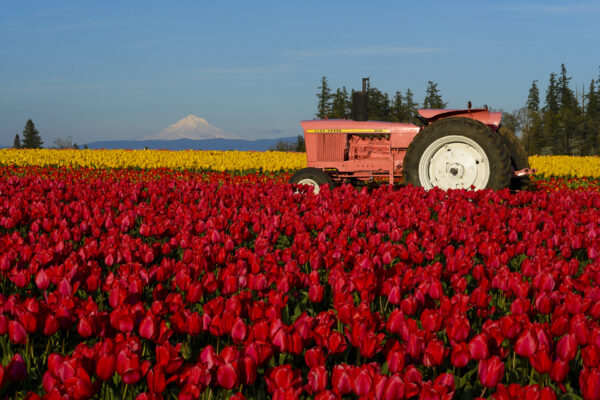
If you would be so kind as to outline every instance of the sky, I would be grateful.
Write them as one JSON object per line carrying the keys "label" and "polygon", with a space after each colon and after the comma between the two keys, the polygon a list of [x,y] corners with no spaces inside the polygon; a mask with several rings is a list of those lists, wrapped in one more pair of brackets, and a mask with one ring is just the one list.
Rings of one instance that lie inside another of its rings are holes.
{"label": "sky", "polygon": [[370,77],[371,85],[389,94],[410,89],[421,103],[429,80],[435,81],[449,108],[463,108],[467,102],[512,112],[525,104],[532,81],[537,80],[543,98],[549,75],[565,64],[573,90],[580,91],[600,75],[600,1],[484,1],[311,1],[151,1],[46,1],[0,1],[0,147],[12,146],[15,134],[21,134],[28,119],[32,118],[47,148],[58,138],[69,138],[80,145],[94,141],[129,139],[156,133],[191,113],[230,133],[249,139],[289,137],[301,134],[300,120],[315,118],[318,87],[324,75],[332,88],[361,89],[362,77]]}

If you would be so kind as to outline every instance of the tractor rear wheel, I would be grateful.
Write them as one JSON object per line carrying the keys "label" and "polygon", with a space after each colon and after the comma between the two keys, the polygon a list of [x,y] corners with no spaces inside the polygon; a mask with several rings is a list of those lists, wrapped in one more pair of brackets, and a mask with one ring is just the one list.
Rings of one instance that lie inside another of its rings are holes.
{"label": "tractor rear wheel", "polygon": [[[514,133],[513,131],[501,125],[497,131],[504,142],[511,160],[511,166],[515,171],[527,168],[529,168],[529,164],[527,152],[524,146]],[[529,176],[525,176],[523,177],[512,177],[510,184],[510,189],[519,190],[526,188],[529,183]]]}
{"label": "tractor rear wheel", "polygon": [[477,189],[501,189],[509,186],[511,175],[510,159],[503,141],[498,134],[483,124],[473,119],[456,117],[444,119],[427,126],[417,134],[409,146],[403,164],[404,177],[406,182],[415,186],[421,186],[427,189],[438,187],[442,189],[469,189],[473,187]]}
{"label": "tractor rear wheel", "polygon": [[334,183],[331,177],[320,169],[310,167],[299,170],[293,174],[289,181],[289,183],[301,185],[308,185],[313,187],[313,192],[317,195],[320,191],[320,185],[327,184],[332,190],[334,187]]}

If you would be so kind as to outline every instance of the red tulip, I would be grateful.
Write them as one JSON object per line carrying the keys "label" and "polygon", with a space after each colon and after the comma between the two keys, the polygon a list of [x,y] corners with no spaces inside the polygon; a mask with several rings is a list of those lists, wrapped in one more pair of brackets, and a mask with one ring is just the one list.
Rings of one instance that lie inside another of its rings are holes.
{"label": "red tulip", "polygon": [[451,356],[451,361],[452,365],[456,367],[461,368],[467,365],[471,358],[468,345],[463,342],[461,342],[454,345],[452,349]]}
{"label": "red tulip", "polygon": [[40,290],[45,290],[49,287],[50,283],[50,280],[48,275],[44,269],[40,269],[40,270],[36,275],[35,279],[36,285]]}
{"label": "red tulip", "polygon": [[478,371],[480,380],[483,386],[490,388],[494,388],[503,377],[504,373],[504,364],[498,356],[493,356],[488,359],[484,359],[479,361]]}
{"label": "red tulip", "polygon": [[556,395],[554,391],[549,387],[545,387],[541,389],[539,399],[542,400],[556,400]]}
{"label": "red tulip", "polygon": [[21,355],[17,352],[12,358],[4,370],[4,377],[9,379],[15,382],[21,381],[26,379],[27,375],[27,367]]}
{"label": "red tulip", "polygon": [[77,330],[80,336],[84,337],[82,338],[87,338],[91,337],[94,333],[94,327],[92,322],[88,319],[84,317],[83,317],[79,319],[77,326]]}
{"label": "red tulip", "polygon": [[27,341],[27,333],[24,327],[20,321],[13,320],[9,322],[8,327],[9,338],[12,343],[17,344],[24,345]]}
{"label": "red tulip", "polygon": [[577,342],[574,335],[570,334],[566,334],[558,342],[556,348],[557,355],[563,360],[567,362],[573,359],[576,355],[578,346],[577,347]]}
{"label": "red tulip", "polygon": [[239,373],[240,383],[246,385],[252,385],[255,381],[257,377],[257,366],[255,361],[251,356],[246,356],[241,358],[238,365]]}
{"label": "red tulip", "polygon": [[530,362],[536,371],[541,374],[546,373],[550,371],[552,365],[552,361],[548,353],[545,349],[538,349],[533,355],[529,357]]}
{"label": "red tulip", "polygon": [[265,380],[267,384],[267,389],[269,393],[275,393],[276,389],[294,389],[298,387],[301,382],[300,371],[292,369],[291,365],[285,364],[269,369],[265,377]]}
{"label": "red tulip", "polygon": [[552,364],[550,371],[550,376],[554,381],[559,383],[563,381],[566,377],[569,371],[569,364],[563,360],[557,359]]}
{"label": "red tulip", "polygon": [[330,354],[337,354],[341,353],[345,351],[347,347],[346,341],[344,337],[341,333],[337,331],[333,331],[328,336],[326,345],[328,350]]}
{"label": "red tulip", "polygon": [[401,372],[404,368],[405,362],[405,353],[399,349],[394,351],[390,351],[387,356],[386,360],[388,364],[388,368],[390,372],[395,373]]}
{"label": "red tulip", "polygon": [[78,367],[74,376],[67,379],[63,382],[64,388],[69,397],[77,400],[82,399],[87,399],[93,396],[94,392],[90,378],[88,374],[84,368]]}
{"label": "red tulip", "polygon": [[316,285],[311,285],[308,292],[309,300],[314,303],[319,303],[322,301],[324,292],[324,288],[322,285],[318,284]]}
{"label": "red tulip", "polygon": [[600,352],[595,344],[591,344],[586,346],[581,349],[581,354],[584,367],[593,368],[600,366]]}
{"label": "red tulip", "polygon": [[451,323],[446,327],[446,331],[449,338],[454,341],[459,342],[465,341],[468,338],[470,330],[470,325],[469,321],[466,317],[460,316],[452,319]]}
{"label": "red tulip", "polygon": [[147,380],[148,388],[151,393],[159,394],[163,393],[166,387],[167,383],[165,378],[165,374],[162,368],[159,366],[149,370],[146,376]]}
{"label": "red tulip", "polygon": [[381,344],[385,336],[382,334],[376,334],[372,332],[367,332],[359,343],[360,354],[367,359],[371,358],[382,349]]}
{"label": "red tulip", "polygon": [[442,373],[435,379],[434,384],[434,388],[439,392],[444,393],[453,393],[455,389],[455,380],[453,375],[449,373]]}
{"label": "red tulip", "polygon": [[321,348],[319,347],[313,347],[305,351],[305,355],[304,357],[306,365],[311,369],[325,364],[326,358]]}
{"label": "red tulip", "polygon": [[116,369],[116,358],[114,354],[110,353],[103,353],[97,361],[96,366],[96,373],[100,379],[106,381],[112,378]]}
{"label": "red tulip", "polygon": [[233,340],[235,344],[240,344],[248,337],[249,330],[247,326],[242,319],[238,317],[233,324],[231,331],[231,335]]}
{"label": "red tulip", "polygon": [[419,393],[423,380],[421,373],[417,370],[415,366],[412,365],[407,367],[404,373],[405,383],[405,397],[410,398],[417,395]]}
{"label": "red tulip", "polygon": [[470,341],[468,346],[470,354],[472,359],[477,360],[483,360],[488,358],[489,356],[488,341],[486,336],[482,334],[478,334]]}
{"label": "red tulip", "polygon": [[353,392],[360,397],[365,396],[372,390],[373,380],[369,372],[366,368],[357,368],[353,371],[352,388]]}
{"label": "red tulip", "polygon": [[218,367],[217,372],[217,380],[220,386],[228,390],[238,385],[238,374],[236,369],[237,361],[235,365],[231,363],[227,363]]}
{"label": "red tulip", "polygon": [[338,396],[335,395],[332,391],[326,390],[315,395],[315,400],[338,400]]}
{"label": "red tulip", "polygon": [[139,326],[139,333],[141,337],[149,340],[153,340],[157,333],[158,327],[154,316],[148,313],[141,322]]}
{"label": "red tulip", "polygon": [[596,399],[600,398],[600,371],[596,368],[589,369],[584,367],[579,376],[579,384],[582,396],[585,400],[589,400]]}
{"label": "red tulip", "polygon": [[404,398],[405,390],[405,384],[401,377],[397,375],[392,375],[386,382],[383,395],[383,400],[393,400],[400,399]]}
{"label": "red tulip", "polygon": [[181,344],[177,344],[177,346],[173,346],[168,342],[156,346],[156,365],[163,366],[166,374],[174,374],[180,367],[183,363],[183,359],[180,354],[180,350]]}
{"label": "red tulip", "polygon": [[332,377],[332,388],[334,392],[342,396],[349,394],[352,390],[352,386],[351,367],[345,364],[337,365],[333,366]]}
{"label": "red tulip", "polygon": [[423,363],[426,367],[430,367],[439,365],[443,362],[445,353],[445,349],[442,342],[434,339],[429,341],[424,351]]}
{"label": "red tulip", "polygon": [[523,357],[529,357],[534,354],[537,350],[538,346],[538,341],[537,336],[532,330],[528,329],[521,332],[516,341],[514,348],[517,354]]}
{"label": "red tulip", "polygon": [[288,335],[287,346],[287,352],[290,354],[297,355],[301,354],[304,349],[304,340],[303,340],[301,335],[297,332],[293,332]]}
{"label": "red tulip", "polygon": [[439,314],[435,310],[427,309],[422,312],[420,319],[423,328],[431,332],[436,332],[440,329],[442,320]]}
{"label": "red tulip", "polygon": [[328,373],[325,366],[321,365],[310,369],[307,376],[307,386],[309,394],[315,394],[323,391],[326,389],[328,381]]}
{"label": "red tulip", "polygon": [[127,384],[135,384],[141,379],[142,375],[141,366],[138,355],[136,354],[127,355],[124,351],[120,351],[117,357],[116,371],[120,375],[122,380]]}

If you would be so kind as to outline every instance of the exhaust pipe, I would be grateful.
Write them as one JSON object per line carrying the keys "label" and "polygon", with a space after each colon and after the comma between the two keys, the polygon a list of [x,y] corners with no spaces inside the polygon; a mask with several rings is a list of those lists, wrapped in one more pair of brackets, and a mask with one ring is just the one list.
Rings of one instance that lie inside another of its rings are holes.
{"label": "exhaust pipe", "polygon": [[352,102],[352,117],[354,121],[367,121],[368,117],[367,112],[367,83],[369,80],[369,78],[362,78],[362,91],[353,93]]}

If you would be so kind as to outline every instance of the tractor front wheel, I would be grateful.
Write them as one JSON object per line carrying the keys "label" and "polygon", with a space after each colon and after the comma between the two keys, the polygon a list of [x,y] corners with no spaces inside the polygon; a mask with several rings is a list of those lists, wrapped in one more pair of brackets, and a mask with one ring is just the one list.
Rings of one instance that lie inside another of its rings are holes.
{"label": "tractor front wheel", "polygon": [[313,192],[317,195],[320,191],[320,186],[326,184],[332,189],[334,187],[334,183],[331,177],[327,174],[321,170],[317,168],[312,168],[308,167],[300,170],[293,174],[289,181],[289,182],[293,184],[304,185],[308,185],[313,187]]}
{"label": "tractor front wheel", "polygon": [[483,189],[487,188],[498,189],[508,187],[511,176],[511,170],[510,159],[503,141],[498,134],[483,124],[475,120],[466,118],[451,118],[441,120],[425,127],[422,131],[417,134],[409,146],[404,161],[403,166],[405,181],[415,186],[421,186],[427,189],[438,187],[445,190],[450,189]]}

